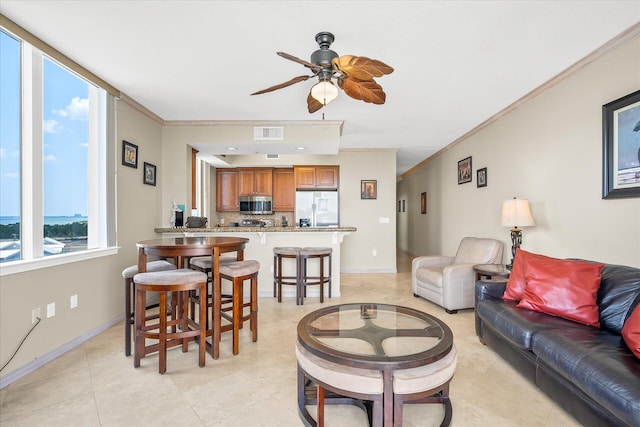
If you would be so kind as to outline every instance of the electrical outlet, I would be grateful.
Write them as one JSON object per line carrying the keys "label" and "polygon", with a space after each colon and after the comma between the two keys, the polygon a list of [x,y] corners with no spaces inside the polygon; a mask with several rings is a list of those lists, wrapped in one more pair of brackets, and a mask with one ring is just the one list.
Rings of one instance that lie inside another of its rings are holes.
{"label": "electrical outlet", "polygon": [[47,305],[47,318],[49,318],[55,316],[55,302]]}
{"label": "electrical outlet", "polygon": [[32,324],[35,324],[38,320],[38,318],[40,318],[41,313],[39,307],[32,310]]}
{"label": "electrical outlet", "polygon": [[70,297],[70,308],[73,309],[77,307],[78,305],[78,296],[79,295],[75,294]]}
{"label": "electrical outlet", "polygon": [[377,256],[377,251],[378,250],[374,249],[372,251],[372,256]]}

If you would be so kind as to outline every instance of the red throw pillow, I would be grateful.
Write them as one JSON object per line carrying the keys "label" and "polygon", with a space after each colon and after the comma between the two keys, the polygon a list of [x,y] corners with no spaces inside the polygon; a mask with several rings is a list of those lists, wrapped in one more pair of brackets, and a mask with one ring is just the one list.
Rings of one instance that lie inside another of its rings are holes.
{"label": "red throw pillow", "polygon": [[503,296],[503,300],[509,300],[520,301],[524,293],[526,286],[525,272],[528,262],[533,259],[553,259],[542,255],[533,253],[517,248],[516,250],[516,254],[510,275]]}
{"label": "red throw pillow", "polygon": [[636,307],[629,318],[625,321],[622,331],[622,335],[625,342],[630,349],[636,357],[640,359],[640,304],[636,306]]}
{"label": "red throw pillow", "polygon": [[528,258],[525,275],[526,287],[522,298],[517,307],[538,311],[561,317],[595,327],[599,327],[599,313],[596,301],[601,279],[600,273],[604,265],[580,261],[566,260],[544,257]]}

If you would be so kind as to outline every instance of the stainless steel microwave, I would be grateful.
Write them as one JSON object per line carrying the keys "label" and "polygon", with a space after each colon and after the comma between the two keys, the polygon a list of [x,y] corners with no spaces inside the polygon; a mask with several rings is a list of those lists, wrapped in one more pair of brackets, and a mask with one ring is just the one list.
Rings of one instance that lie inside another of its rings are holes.
{"label": "stainless steel microwave", "polygon": [[240,196],[239,201],[240,209],[239,207],[240,214],[272,214],[272,196]]}

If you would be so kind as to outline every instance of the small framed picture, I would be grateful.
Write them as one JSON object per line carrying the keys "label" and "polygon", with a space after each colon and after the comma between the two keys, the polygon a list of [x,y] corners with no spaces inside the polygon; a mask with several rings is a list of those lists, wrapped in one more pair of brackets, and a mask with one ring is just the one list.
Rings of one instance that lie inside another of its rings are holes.
{"label": "small framed picture", "polygon": [[477,170],[477,186],[478,188],[487,186],[487,169],[486,167]]}
{"label": "small framed picture", "polygon": [[144,184],[146,184],[156,186],[156,166],[152,164],[145,162],[144,163]]}
{"label": "small framed picture", "polygon": [[128,166],[134,168],[138,168],[138,146],[127,141],[123,140],[122,143],[122,165]]}
{"label": "small framed picture", "polygon": [[377,199],[377,180],[361,180],[361,199]]}
{"label": "small framed picture", "polygon": [[457,168],[458,176],[458,184],[468,183],[472,181],[472,158],[471,156],[459,161],[458,162]]}
{"label": "small framed picture", "polygon": [[426,214],[427,212],[427,194],[428,193],[424,192],[422,193],[421,194],[421,214]]}

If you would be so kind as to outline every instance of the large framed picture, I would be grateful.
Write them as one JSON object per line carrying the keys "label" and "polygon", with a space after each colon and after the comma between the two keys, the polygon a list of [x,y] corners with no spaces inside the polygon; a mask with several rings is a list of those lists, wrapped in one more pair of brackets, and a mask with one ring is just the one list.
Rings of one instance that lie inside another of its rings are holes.
{"label": "large framed picture", "polygon": [[640,90],[639,90],[602,106],[603,128],[603,178],[602,199],[640,197]]}
{"label": "large framed picture", "polygon": [[472,157],[468,157],[464,159],[459,161],[458,162],[458,184],[468,183],[472,181]]}
{"label": "large framed picture", "polygon": [[138,146],[127,141],[123,140],[122,143],[122,165],[128,166],[134,168],[138,168]]}
{"label": "large framed picture", "polygon": [[145,162],[144,163],[144,184],[152,185],[155,186],[156,184],[156,166],[152,164]]}

